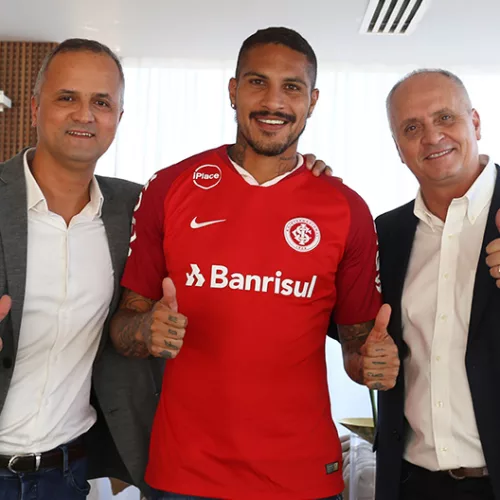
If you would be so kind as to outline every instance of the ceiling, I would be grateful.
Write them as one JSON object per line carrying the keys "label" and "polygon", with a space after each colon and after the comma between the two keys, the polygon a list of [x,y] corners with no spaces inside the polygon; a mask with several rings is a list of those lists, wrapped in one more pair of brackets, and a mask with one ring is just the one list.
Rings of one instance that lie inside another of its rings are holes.
{"label": "ceiling", "polygon": [[220,59],[235,60],[241,42],[257,29],[273,25],[287,26],[297,30],[306,37],[316,51],[320,63],[377,65],[439,66],[500,67],[500,31],[498,23],[500,16],[500,0],[434,0],[414,33],[408,36],[360,35],[359,30],[369,0],[88,0],[81,2],[62,0],[0,0],[0,40],[60,41],[70,37],[94,38],[107,44],[122,57],[160,57],[184,59]]}

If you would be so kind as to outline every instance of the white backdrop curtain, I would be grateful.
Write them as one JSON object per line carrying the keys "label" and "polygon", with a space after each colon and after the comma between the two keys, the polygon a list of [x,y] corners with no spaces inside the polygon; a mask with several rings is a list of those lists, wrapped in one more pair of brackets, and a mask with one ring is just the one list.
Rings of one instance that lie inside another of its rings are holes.
{"label": "white backdrop curtain", "polygon": [[[234,61],[200,62],[124,59],[126,84],[125,111],[116,140],[99,163],[97,173],[115,176],[143,183],[156,171],[201,151],[226,143],[234,142],[236,127],[227,92],[227,84],[234,71]],[[364,197],[374,216],[407,202],[414,197],[417,187],[415,180],[399,159],[388,128],[385,112],[385,98],[392,85],[411,68],[322,68],[317,79],[321,98],[300,142],[300,152],[312,152],[327,162],[344,182]],[[500,160],[500,101],[498,94],[500,75],[463,68],[449,68],[462,77],[482,118],[484,132],[480,150]],[[340,349],[336,342],[327,341],[328,373],[334,419],[371,415],[367,390],[351,382],[344,373]]]}

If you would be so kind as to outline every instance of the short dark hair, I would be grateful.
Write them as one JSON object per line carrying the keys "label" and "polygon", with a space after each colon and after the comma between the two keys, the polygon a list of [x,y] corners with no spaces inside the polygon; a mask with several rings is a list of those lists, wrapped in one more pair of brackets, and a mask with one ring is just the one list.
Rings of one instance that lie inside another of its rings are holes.
{"label": "short dark hair", "polygon": [[399,87],[405,82],[415,76],[420,75],[428,75],[437,74],[445,77],[453,81],[462,92],[463,92],[464,96],[469,104],[470,106],[470,98],[466,88],[462,80],[458,76],[451,72],[447,70],[439,68],[431,69],[433,68],[422,68],[413,71],[409,73],[402,78],[393,86],[388,95],[386,99],[386,108],[387,114],[390,120],[390,111],[392,99],[394,94]]}
{"label": "short dark hair", "polygon": [[305,55],[310,67],[309,71],[313,89],[315,87],[317,74],[317,58],[310,44],[297,32],[291,29],[284,27],[270,27],[266,29],[259,30],[245,40],[240,49],[238,56],[236,70],[236,78],[239,78],[240,73],[243,60],[247,53],[253,48],[259,45],[272,44],[282,45]]}
{"label": "short dark hair", "polygon": [[97,41],[93,40],[77,38],[72,38],[64,41],[58,45],[46,56],[38,73],[34,88],[33,95],[38,98],[40,93],[47,70],[54,57],[61,53],[74,52],[92,52],[98,54],[104,54],[110,57],[115,63],[118,69],[122,86],[122,90],[120,98],[120,103],[123,108],[125,81],[123,69],[120,61],[117,55],[107,46]]}

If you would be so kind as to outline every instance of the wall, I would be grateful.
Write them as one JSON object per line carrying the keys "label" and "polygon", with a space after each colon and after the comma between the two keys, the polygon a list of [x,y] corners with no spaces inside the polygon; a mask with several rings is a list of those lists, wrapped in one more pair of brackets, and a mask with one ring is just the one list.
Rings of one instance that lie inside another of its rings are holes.
{"label": "wall", "polygon": [[36,131],[31,127],[30,106],[30,100],[38,71],[46,55],[55,47],[57,43],[12,42],[0,41],[0,88],[12,101],[12,108],[0,113],[0,162],[8,159],[25,147],[36,144]]}

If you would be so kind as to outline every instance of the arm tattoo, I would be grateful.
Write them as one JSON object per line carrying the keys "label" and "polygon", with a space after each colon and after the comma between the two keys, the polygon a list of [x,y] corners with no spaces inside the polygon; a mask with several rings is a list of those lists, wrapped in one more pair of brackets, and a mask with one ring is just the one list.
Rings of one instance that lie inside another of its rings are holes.
{"label": "arm tattoo", "polygon": [[374,320],[369,322],[352,325],[338,325],[338,332],[343,354],[345,368],[349,376],[358,383],[363,383],[363,367],[362,358],[360,354],[360,349],[365,342],[374,324]]}
{"label": "arm tattoo", "polygon": [[338,325],[338,331],[340,343],[341,343],[343,352],[348,354],[355,353],[359,353],[360,348],[365,342],[374,324],[374,320],[369,322],[352,325]]}
{"label": "arm tattoo", "polygon": [[149,356],[149,352],[148,347],[151,343],[151,329],[152,317],[149,313],[155,304],[155,301],[141,296],[131,291],[126,289],[123,294],[119,309],[112,320],[111,329],[111,337],[116,349],[122,354],[127,356],[143,358]]}

